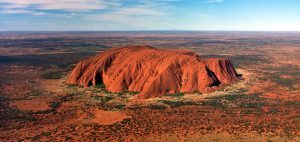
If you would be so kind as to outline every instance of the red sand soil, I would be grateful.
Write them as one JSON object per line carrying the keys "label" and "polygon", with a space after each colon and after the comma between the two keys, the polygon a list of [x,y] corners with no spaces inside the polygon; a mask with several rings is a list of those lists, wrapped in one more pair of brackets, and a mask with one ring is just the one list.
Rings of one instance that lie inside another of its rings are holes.
{"label": "red sand soil", "polygon": [[34,112],[38,111],[42,111],[45,110],[50,109],[49,104],[50,101],[52,101],[45,98],[33,98],[35,99],[25,100],[17,100],[10,103],[10,107],[22,110],[30,111],[34,111]]}
{"label": "red sand soil", "polygon": [[120,122],[125,119],[130,118],[132,117],[130,116],[128,116],[124,113],[117,111],[109,111],[99,110],[95,110],[94,113],[94,117],[96,118],[94,118],[89,122],[96,123],[104,125],[107,125],[115,123]]}
{"label": "red sand soil", "polygon": [[95,85],[103,83],[108,91],[113,92],[126,92],[124,91],[140,92],[139,98],[144,99],[158,97],[168,94],[172,94],[180,92],[184,93],[203,92],[208,92],[216,89],[216,86],[220,86],[224,84],[228,84],[238,80],[238,76],[234,67],[230,60],[218,58],[203,59],[193,52],[188,50],[173,50],[159,49],[148,46],[133,46],[129,47],[123,47],[110,49],[95,56],[82,61],[78,63],[70,75],[66,83],[69,84],[78,84],[86,87],[91,85]]}

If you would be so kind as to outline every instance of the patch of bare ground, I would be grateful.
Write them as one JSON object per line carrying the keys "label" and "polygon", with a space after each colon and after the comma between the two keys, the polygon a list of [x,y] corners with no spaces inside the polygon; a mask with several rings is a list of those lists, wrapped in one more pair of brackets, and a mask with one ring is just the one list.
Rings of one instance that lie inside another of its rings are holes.
{"label": "patch of bare ground", "polygon": [[132,118],[124,113],[117,111],[108,111],[100,110],[96,110],[93,112],[94,118],[89,122],[94,123],[96,123],[104,125],[114,124],[115,123],[123,121],[125,119]]}
{"label": "patch of bare ground", "polygon": [[11,101],[9,106],[12,108],[21,110],[30,111],[34,111],[34,112],[46,110],[50,109],[49,105],[51,101],[51,99],[47,98],[32,98],[34,99],[24,100],[19,100]]}

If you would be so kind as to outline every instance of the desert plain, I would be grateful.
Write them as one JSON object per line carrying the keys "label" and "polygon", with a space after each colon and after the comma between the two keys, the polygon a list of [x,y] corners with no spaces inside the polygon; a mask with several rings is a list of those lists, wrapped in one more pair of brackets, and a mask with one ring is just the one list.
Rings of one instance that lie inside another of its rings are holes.
{"label": "desert plain", "polygon": [[[0,32],[0,141],[154,141],[243,141],[263,141],[267,142],[300,141],[300,88],[300,32],[248,32],[162,31],[150,31],[146,32]],[[138,99],[139,92],[125,92],[117,93],[109,92],[102,83],[87,87],[65,84],[72,70],[78,62],[112,48],[122,46],[149,46],[164,49],[178,49],[191,50],[203,58],[225,58],[231,61],[240,77],[239,81],[223,86],[212,92],[204,93],[171,93],[160,97],[144,99]]]}

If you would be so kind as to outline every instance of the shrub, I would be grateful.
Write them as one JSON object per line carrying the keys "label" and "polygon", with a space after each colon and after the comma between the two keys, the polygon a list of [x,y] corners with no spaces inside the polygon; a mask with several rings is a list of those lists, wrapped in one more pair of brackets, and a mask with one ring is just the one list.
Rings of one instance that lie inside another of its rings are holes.
{"label": "shrub", "polygon": [[173,107],[178,107],[188,105],[197,105],[197,103],[188,101],[173,101],[163,100],[158,101],[161,102],[165,104],[169,105]]}
{"label": "shrub", "polygon": [[151,105],[147,106],[148,108],[153,109],[165,109],[166,107],[167,106],[155,105]]}
{"label": "shrub", "polygon": [[47,79],[60,79],[62,77],[63,73],[63,71],[53,71],[51,72],[47,72],[42,75],[42,78]]}

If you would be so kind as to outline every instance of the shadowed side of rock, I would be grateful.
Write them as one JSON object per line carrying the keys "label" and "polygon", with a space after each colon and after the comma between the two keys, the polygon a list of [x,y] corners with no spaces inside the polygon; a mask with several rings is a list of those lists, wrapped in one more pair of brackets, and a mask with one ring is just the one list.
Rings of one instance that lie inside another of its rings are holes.
{"label": "shadowed side of rock", "polygon": [[180,92],[184,93],[203,92],[212,91],[218,86],[224,84],[228,84],[238,80],[237,74],[231,62],[225,59],[216,58],[205,60],[200,58],[196,53],[186,50],[175,50],[159,49],[147,46],[134,46],[128,47],[115,48],[108,50],[88,59],[79,62],[73,70],[68,79],[66,84],[74,84],[81,85],[86,87],[92,85],[103,83],[108,91],[113,92],[123,92],[127,91],[140,92],[139,98],[144,99],[156,97],[159,97],[166,94],[172,94]]}

